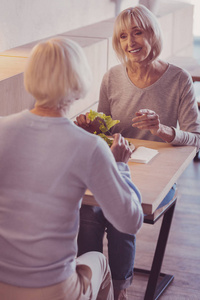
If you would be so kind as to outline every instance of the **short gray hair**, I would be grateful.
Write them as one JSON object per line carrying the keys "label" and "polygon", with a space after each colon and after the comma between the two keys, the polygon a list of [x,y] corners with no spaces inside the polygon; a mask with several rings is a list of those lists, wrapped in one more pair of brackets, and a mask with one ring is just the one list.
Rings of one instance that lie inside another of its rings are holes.
{"label": "short gray hair", "polygon": [[34,96],[38,105],[51,108],[53,107],[62,108],[66,108],[75,100],[84,97],[88,91],[91,83],[91,71],[82,48],[76,43],[71,40],[64,38],[54,38],[38,44],[34,47],[29,58],[24,74],[24,84],[27,91]]}

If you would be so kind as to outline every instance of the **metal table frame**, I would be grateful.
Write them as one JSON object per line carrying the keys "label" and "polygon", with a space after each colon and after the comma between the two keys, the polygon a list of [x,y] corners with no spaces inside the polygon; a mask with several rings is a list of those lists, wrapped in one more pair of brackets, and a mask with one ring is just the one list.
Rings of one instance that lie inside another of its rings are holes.
{"label": "metal table frame", "polygon": [[[175,276],[166,274],[160,272],[164,256],[168,238],[171,226],[174,211],[177,199],[177,195],[176,194],[169,204],[165,207],[163,209],[160,213],[146,216],[144,218],[144,223],[154,225],[163,215],[163,218],[158,238],[156,247],[152,264],[151,270],[140,269],[135,267],[133,272],[145,275],[149,275],[147,286],[144,298],[144,300],[154,300],[158,299],[168,286],[173,280]],[[158,280],[160,276],[162,279],[158,285]]]}

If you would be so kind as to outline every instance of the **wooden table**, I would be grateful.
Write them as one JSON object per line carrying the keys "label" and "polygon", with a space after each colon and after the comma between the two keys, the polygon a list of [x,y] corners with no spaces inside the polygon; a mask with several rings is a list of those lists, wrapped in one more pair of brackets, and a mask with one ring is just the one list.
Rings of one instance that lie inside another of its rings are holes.
{"label": "wooden table", "polygon": [[[142,196],[142,205],[145,216],[144,218],[144,222],[153,225],[162,215],[163,218],[161,227],[151,268],[151,270],[138,269],[134,269],[135,273],[140,273],[149,275],[148,282],[144,298],[146,300],[154,300],[159,298],[160,296],[171,282],[175,276],[166,274],[160,272],[169,234],[175,206],[177,198],[175,196],[172,201],[162,209],[156,210],[173,185],[177,180],[196,155],[196,147],[190,146],[171,146],[171,144],[133,139],[129,139],[136,147],[143,146],[158,150],[159,152],[148,164],[144,164],[131,162],[128,163],[130,169],[132,180],[139,189]],[[83,204],[92,205],[98,205],[90,191],[87,190],[83,200]],[[158,278],[161,277],[162,279],[158,285]]]}
{"label": "wooden table", "polygon": [[[190,146],[171,146],[170,144],[150,141],[133,139],[129,139],[136,147],[143,146],[154,149],[158,150],[159,152],[148,164],[144,164],[131,162],[128,163],[130,169],[132,180],[139,189],[142,195],[142,205],[144,214],[153,214],[157,208],[169,191],[170,189],[192,160],[196,153],[196,147]],[[83,200],[83,204],[94,205],[98,205],[90,191],[87,190]]]}

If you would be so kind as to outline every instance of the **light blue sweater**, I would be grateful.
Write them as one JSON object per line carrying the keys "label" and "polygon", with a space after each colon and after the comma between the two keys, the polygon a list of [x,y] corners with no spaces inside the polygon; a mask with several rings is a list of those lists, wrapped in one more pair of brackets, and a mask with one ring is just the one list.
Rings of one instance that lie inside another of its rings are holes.
{"label": "light blue sweater", "polygon": [[36,287],[52,285],[62,281],[69,277],[75,269],[75,261],[77,250],[77,236],[79,225],[79,209],[81,205],[81,200],[87,187],[89,188],[102,208],[106,218],[119,230],[128,233],[136,233],[142,225],[143,219],[143,214],[140,202],[141,198],[138,190],[130,181],[130,173],[127,165],[123,163],[116,163],[110,149],[102,139],[83,130],[66,118],[56,118],[36,116],[27,110],[20,113],[0,118],[0,282],[26,287]]}

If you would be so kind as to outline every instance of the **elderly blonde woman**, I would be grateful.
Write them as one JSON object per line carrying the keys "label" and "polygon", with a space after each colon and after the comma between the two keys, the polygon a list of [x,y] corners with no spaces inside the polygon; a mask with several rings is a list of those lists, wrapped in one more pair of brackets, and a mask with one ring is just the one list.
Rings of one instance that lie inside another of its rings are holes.
{"label": "elderly blonde woman", "polygon": [[[171,143],[173,145],[194,145],[200,148],[200,123],[197,105],[195,98],[191,76],[185,71],[158,58],[162,49],[162,40],[161,31],[155,16],[145,7],[141,5],[126,9],[119,14],[114,24],[113,47],[121,63],[111,68],[105,75],[102,82],[100,93],[98,111],[121,121],[111,129],[112,133],[120,132],[125,137]],[[134,236],[120,233],[107,221],[100,209],[83,206],[81,212],[81,223],[79,239],[79,255],[89,250],[95,250],[102,251],[102,238],[105,227],[107,232],[109,260],[115,291],[115,299],[127,299],[126,289],[131,283],[133,276],[133,271],[135,252],[135,240]],[[91,124],[86,115],[80,115],[75,123],[87,130]],[[175,186],[173,186],[161,205],[167,203],[173,196],[175,192]],[[83,239],[88,240],[88,244],[82,244]],[[89,241],[91,234],[94,240]]]}
{"label": "elderly blonde woman", "polygon": [[91,76],[87,61],[81,48],[75,43],[69,40],[61,39],[53,39],[37,45],[31,53],[24,76],[25,88],[36,98],[35,107],[0,119],[0,231],[0,300],[42,300],[113,299],[113,290],[109,267],[105,257],[100,253],[91,252],[83,255],[76,259],[77,251],[77,237],[79,225],[79,212],[82,198],[87,187],[91,190],[102,209],[107,219],[120,231],[130,233],[136,233],[142,225],[143,217],[140,194],[130,179],[129,169],[126,163],[130,155],[131,151],[127,143],[119,134],[115,135],[111,152],[107,145],[100,137],[93,135],[78,127],[66,117],[70,105],[74,100],[84,97],[89,87]]}

